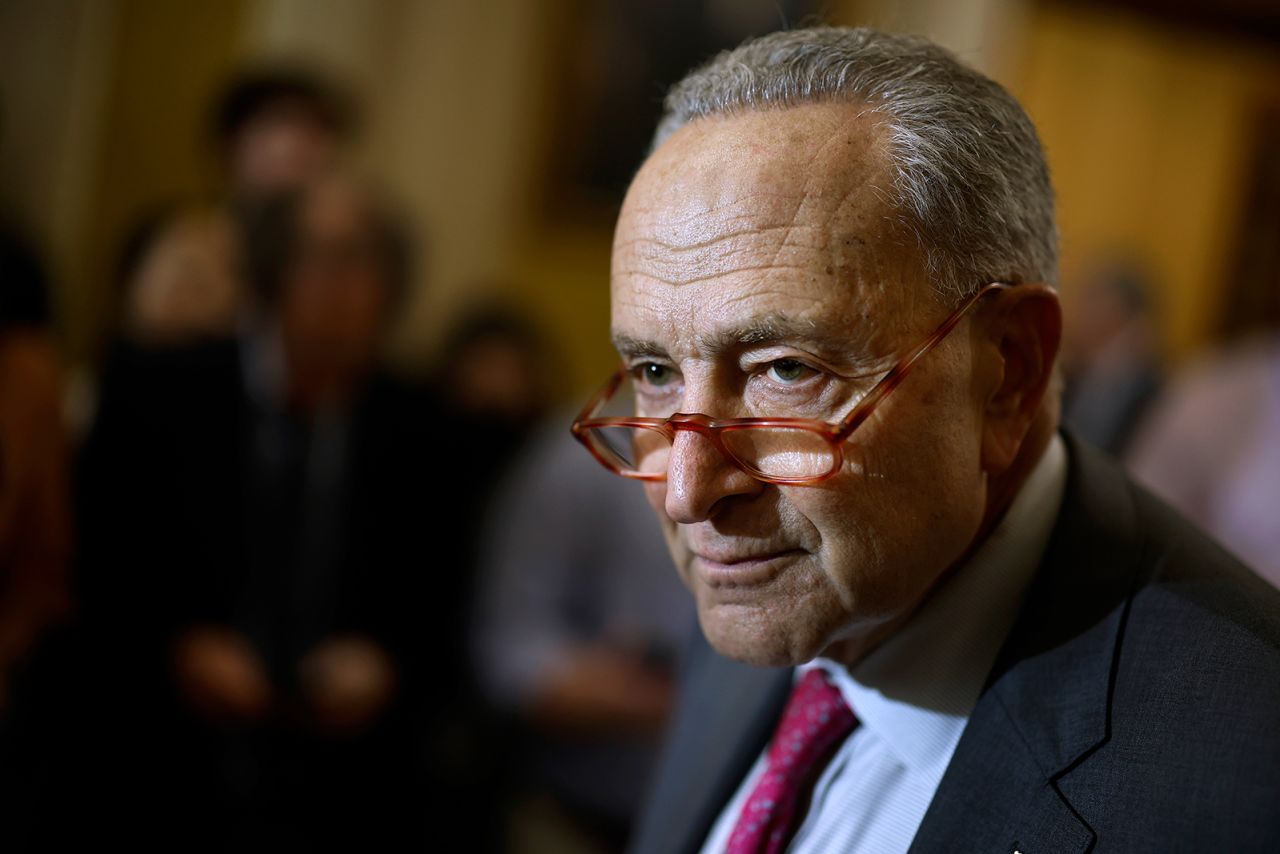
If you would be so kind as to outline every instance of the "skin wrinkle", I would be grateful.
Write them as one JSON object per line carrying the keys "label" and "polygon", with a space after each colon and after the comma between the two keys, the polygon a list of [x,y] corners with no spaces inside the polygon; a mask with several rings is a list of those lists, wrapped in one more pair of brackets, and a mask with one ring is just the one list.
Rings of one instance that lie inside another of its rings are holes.
{"label": "skin wrinkle", "polygon": [[[741,211],[739,219],[759,222],[761,210],[776,210],[781,204],[796,204],[794,194],[758,190],[727,200],[718,200],[693,210],[677,214],[665,215],[653,206],[638,205],[631,213],[636,216],[653,216],[657,234],[670,233],[678,229],[705,225],[707,216],[723,217],[725,222],[734,222],[731,211]],[[789,213],[778,217],[778,224],[782,224],[781,220],[790,218]],[[761,209],[751,209],[755,205],[762,205]],[[680,188],[673,188],[678,195]]]}
{"label": "skin wrinkle", "polygon": [[[651,246],[661,251],[676,254],[711,248],[719,243],[746,236],[756,237],[772,229],[762,229],[754,227],[744,227],[737,231],[731,231],[704,242],[697,242],[689,244],[680,244],[659,239],[651,239],[630,241],[624,245],[615,245],[615,251],[625,248],[638,248],[644,246]],[[781,225],[773,227],[773,229],[786,232],[790,227]],[[785,234],[783,240],[779,241],[779,245],[788,245]],[[789,245],[805,245],[797,242]]]}
{"label": "skin wrinkle", "polygon": [[[641,258],[626,236],[654,236],[659,205],[640,205],[635,229],[620,225],[620,253],[613,277],[618,286],[617,309],[624,315],[644,315],[658,330],[636,335],[636,325],[620,326],[620,332],[663,346],[685,373],[686,398],[681,407],[690,412],[723,409],[716,396],[722,387],[703,341],[680,331],[705,328],[708,318],[749,311],[753,305],[770,305],[802,321],[832,314],[855,318],[870,314],[891,318],[892,313],[856,309],[860,302],[878,304],[902,290],[902,270],[889,268],[887,260],[858,250],[881,243],[870,231],[883,223],[883,218],[859,206],[860,183],[853,187],[838,185],[842,193],[805,193],[794,205],[794,217],[780,244],[775,229],[781,208],[775,195],[754,220],[759,232],[754,256],[781,261],[787,256],[780,248],[810,233],[841,234],[839,239],[804,240],[795,264],[724,264],[723,257],[706,250],[681,252],[679,284],[654,283],[654,260]],[[825,643],[814,634],[843,635],[852,609],[860,612],[860,630],[883,619],[893,607],[876,603],[873,590],[859,580],[871,572],[859,569],[851,579],[831,579],[822,566],[833,547],[790,498],[808,491],[818,502],[821,488],[769,488],[732,481],[749,507],[727,508],[702,528],[682,537],[679,529],[668,529],[668,541],[681,554],[682,576],[691,579],[691,549],[714,543],[738,542],[744,549],[804,548],[806,559],[793,562],[762,586],[722,586],[723,602],[712,609],[743,631],[767,636],[764,649],[739,649],[740,653],[768,658],[815,652]],[[818,270],[831,266],[836,283],[868,298],[833,311],[824,289],[805,297],[817,279],[832,283],[832,278],[814,276],[813,249],[828,258]],[[867,329],[868,344],[879,344],[877,354],[900,351],[910,319],[900,318]],[[789,637],[774,608],[755,607],[754,597],[803,609],[820,632],[796,631]],[[688,457],[698,479],[724,479],[725,473],[703,455]],[[716,222],[691,229],[703,247],[716,247]],[[870,541],[861,545],[873,563],[892,549]],[[864,458],[852,454],[846,477],[868,468]],[[890,579],[882,588],[888,599],[897,599],[901,585]],[[679,452],[701,440],[681,434]],[[786,542],[769,542],[769,531],[784,531]],[[740,182],[753,197],[764,198],[750,182]],[[673,219],[681,219],[681,206],[673,206]],[[861,478],[863,485],[889,478]],[[711,209],[693,200],[693,210]],[[852,240],[850,230],[866,233]],[[699,595],[700,612],[708,598]],[[864,429],[878,425],[878,415]],[[731,227],[741,231],[741,219]],[[649,244],[645,252],[661,250]]]}
{"label": "skin wrinkle", "polygon": [[[805,335],[815,329],[842,340],[857,360],[894,358],[923,338],[951,309],[934,298],[919,251],[902,239],[893,214],[881,201],[887,166],[872,155],[883,148],[878,123],[862,120],[844,104],[825,104],[693,122],[675,133],[646,163],[632,185],[617,226],[613,272],[613,326],[619,349],[676,368],[682,379],[678,409],[725,417],[741,409],[744,375],[737,359],[746,338],[782,334],[772,345],[805,353]],[[860,426],[839,474],[815,486],[789,487],[760,483],[726,462],[704,437],[682,430],[677,435],[667,482],[644,484],[682,578],[694,593],[705,634],[722,654],[760,664],[795,664],[824,651],[851,662],[902,621],[974,539],[987,505],[987,476],[979,459],[982,412],[992,378],[973,374],[974,353],[989,345],[970,317]],[[747,580],[708,578],[697,555],[709,552],[741,557],[786,553]],[[795,329],[763,331],[769,317],[785,317]]]}
{"label": "skin wrinkle", "polygon": [[[697,336],[697,347],[703,353],[736,356],[770,347],[784,348],[790,342],[794,342],[818,359],[838,378],[848,381],[865,380],[882,376],[897,360],[899,354],[870,354],[867,347],[859,345],[862,330],[849,324],[847,320],[842,323],[820,323],[815,319],[799,319],[780,312],[772,312],[742,326],[723,329],[711,334]],[[624,359],[666,358],[670,355],[660,343],[637,339],[619,332],[613,336],[613,345]]]}
{"label": "skin wrinkle", "polygon": [[730,273],[742,273],[782,269],[790,269],[800,271],[809,272],[809,267],[803,264],[785,265],[767,263],[758,265],[738,267],[726,272],[712,272],[699,276],[691,276],[678,279],[671,279],[648,272],[624,267],[620,268],[619,272],[625,275],[636,275],[646,277],[662,283],[676,287],[710,281],[723,277]]}
{"label": "skin wrinkle", "polygon": [[[716,266],[721,268],[745,252],[758,253],[760,239],[779,231],[773,260],[748,269],[762,269],[782,263],[782,254],[788,250],[820,249],[825,247],[826,241],[807,242],[793,239],[797,229],[793,226],[772,226],[719,234],[687,245],[665,240],[638,240],[614,247],[621,266],[616,272],[644,271],[645,263],[661,268],[661,272],[649,273],[656,278],[673,283],[680,283],[675,274],[677,270],[713,259],[719,262]],[[634,266],[628,267],[623,259],[630,259]],[[814,230],[807,226],[802,230]]]}
{"label": "skin wrinkle", "polygon": [[683,80],[666,96],[666,111],[655,136],[655,148],[690,121],[715,122],[754,112],[786,111],[804,103],[838,103],[850,106],[857,114],[884,122],[887,131],[877,141],[887,159],[896,163],[889,186],[905,234],[931,244],[925,260],[942,297],[966,294],[982,278],[1008,279],[1018,272],[1028,281],[1055,281],[1057,253],[1051,190],[1035,131],[1015,100],[984,77],[957,65],[947,53],[918,39],[852,30],[778,33],[722,55]]}

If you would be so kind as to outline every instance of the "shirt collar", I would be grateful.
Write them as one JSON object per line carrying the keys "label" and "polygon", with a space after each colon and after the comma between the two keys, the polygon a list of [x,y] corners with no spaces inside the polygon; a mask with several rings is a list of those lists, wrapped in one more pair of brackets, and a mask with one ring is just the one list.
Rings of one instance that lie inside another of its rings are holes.
{"label": "shirt collar", "polygon": [[1066,449],[1056,433],[1000,522],[970,558],[926,602],[904,627],[875,649],[851,671],[836,662],[820,657],[796,669],[798,674],[817,666],[827,670],[860,721],[912,770],[924,770],[936,763],[947,763],[1000,648],[1011,627],[1025,591],[1041,559],[1060,508],[1066,480]]}

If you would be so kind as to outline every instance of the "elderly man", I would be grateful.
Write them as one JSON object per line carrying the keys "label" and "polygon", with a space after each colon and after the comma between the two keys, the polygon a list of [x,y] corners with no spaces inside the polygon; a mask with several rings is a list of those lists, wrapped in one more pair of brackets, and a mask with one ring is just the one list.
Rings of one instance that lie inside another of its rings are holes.
{"label": "elderly man", "polygon": [[1006,91],[924,40],[860,30],[814,29],[775,34],[718,57],[674,87],[652,154],[632,183],[617,226],[613,262],[613,334],[624,364],[575,422],[574,431],[607,468],[643,481],[711,648],[694,655],[660,775],[633,847],[636,852],[1261,850],[1280,841],[1280,601],[1264,584],[1090,449],[1059,433],[1056,361],[1060,330],[1052,188],[1032,123]]}

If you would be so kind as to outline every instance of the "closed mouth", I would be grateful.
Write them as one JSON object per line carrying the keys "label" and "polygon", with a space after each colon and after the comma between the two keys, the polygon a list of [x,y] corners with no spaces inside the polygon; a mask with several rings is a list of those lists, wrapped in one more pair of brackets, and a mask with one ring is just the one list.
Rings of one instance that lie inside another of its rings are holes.
{"label": "closed mouth", "polygon": [[693,552],[695,566],[700,576],[712,586],[739,586],[759,584],[769,580],[775,575],[783,560],[802,554],[803,550],[799,548],[749,554],[713,552],[705,553]]}

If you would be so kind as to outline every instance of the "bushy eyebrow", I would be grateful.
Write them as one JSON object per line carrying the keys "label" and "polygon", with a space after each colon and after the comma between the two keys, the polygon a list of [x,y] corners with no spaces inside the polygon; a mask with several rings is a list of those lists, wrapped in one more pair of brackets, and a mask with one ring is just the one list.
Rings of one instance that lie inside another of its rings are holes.
{"label": "bushy eyebrow", "polygon": [[744,326],[719,331],[705,338],[702,343],[707,346],[721,349],[729,345],[756,345],[777,343],[787,341],[802,341],[818,343],[831,340],[834,336],[828,333],[823,335],[816,321],[801,321],[782,314],[774,313],[760,318]]}
{"label": "bushy eyebrow", "polygon": [[621,332],[615,332],[612,336],[612,341],[615,348],[623,358],[653,357],[658,358],[667,356],[666,348],[654,342],[636,338]]}
{"label": "bushy eyebrow", "polygon": [[[770,313],[745,324],[698,335],[695,341],[702,352],[716,354],[741,347],[785,343],[813,346],[838,354],[844,354],[856,348],[858,337],[852,329],[834,324],[822,324],[814,320],[801,320],[779,313]],[[625,333],[615,332],[612,337],[615,348],[625,358],[654,357],[667,357],[667,347],[653,341],[636,338]]]}

